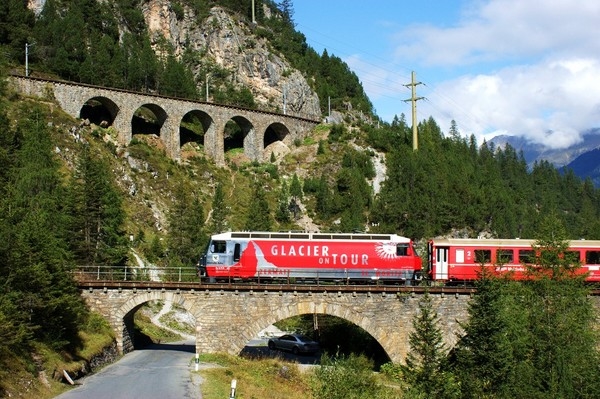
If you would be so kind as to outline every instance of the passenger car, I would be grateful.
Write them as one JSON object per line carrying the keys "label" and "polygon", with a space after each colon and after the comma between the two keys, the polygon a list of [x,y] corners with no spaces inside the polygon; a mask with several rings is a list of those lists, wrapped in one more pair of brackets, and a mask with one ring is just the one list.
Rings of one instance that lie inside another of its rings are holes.
{"label": "passenger car", "polygon": [[276,338],[269,339],[268,344],[269,349],[277,349],[290,351],[295,354],[304,353],[314,353],[320,350],[319,344],[318,343],[303,335],[299,334],[286,334]]}

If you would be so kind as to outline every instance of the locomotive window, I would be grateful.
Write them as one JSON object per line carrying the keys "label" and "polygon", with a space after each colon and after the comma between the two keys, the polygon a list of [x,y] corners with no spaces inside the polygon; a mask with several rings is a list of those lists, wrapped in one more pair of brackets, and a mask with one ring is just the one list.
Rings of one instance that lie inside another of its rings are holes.
{"label": "locomotive window", "polygon": [[475,250],[474,253],[476,262],[481,264],[482,263],[490,263],[491,261],[491,250]]}
{"label": "locomotive window", "polygon": [[499,249],[496,254],[497,256],[497,262],[503,264],[509,263],[513,263],[514,259],[514,254],[513,250],[509,250]]}
{"label": "locomotive window", "polygon": [[519,250],[519,263],[524,264],[531,264],[535,263],[535,254],[533,250]]}
{"label": "locomotive window", "polygon": [[586,251],[586,264],[600,264],[600,251]]}
{"label": "locomotive window", "polygon": [[408,244],[398,244],[397,247],[397,256],[407,256],[408,254]]}
{"label": "locomotive window", "polygon": [[235,243],[234,250],[234,262],[238,262],[240,259],[241,247],[240,243]]}
{"label": "locomotive window", "polygon": [[226,242],[224,241],[213,241],[212,244],[211,248],[211,252],[216,253],[226,253]]}

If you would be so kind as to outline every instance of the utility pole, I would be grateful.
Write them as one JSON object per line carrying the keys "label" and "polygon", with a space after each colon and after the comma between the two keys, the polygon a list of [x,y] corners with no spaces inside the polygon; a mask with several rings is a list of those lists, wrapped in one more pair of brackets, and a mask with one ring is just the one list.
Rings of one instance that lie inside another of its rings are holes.
{"label": "utility pole", "polygon": [[252,24],[255,25],[256,25],[255,12],[255,2],[256,1],[252,0]]}
{"label": "utility pole", "polygon": [[287,101],[286,92],[286,85],[284,84],[282,89],[283,99],[283,113],[285,116],[286,112],[286,105]]}
{"label": "utility pole", "polygon": [[406,102],[410,101],[412,105],[412,120],[413,142],[413,151],[418,150],[418,140],[416,107],[416,102],[425,98],[423,97],[416,97],[416,86],[423,83],[419,82],[416,82],[416,73],[412,70],[411,77],[411,83],[403,85],[407,87],[411,87],[411,98],[403,101]]}
{"label": "utility pole", "polygon": [[29,54],[29,47],[33,46],[36,43],[30,43],[32,44],[26,43],[25,46],[25,76],[28,77],[29,75],[29,60],[28,62]]}

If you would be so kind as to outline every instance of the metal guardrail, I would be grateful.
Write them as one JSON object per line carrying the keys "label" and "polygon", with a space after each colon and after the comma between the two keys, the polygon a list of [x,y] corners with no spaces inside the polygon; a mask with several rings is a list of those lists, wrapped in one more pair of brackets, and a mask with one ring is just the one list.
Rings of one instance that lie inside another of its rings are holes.
{"label": "metal guardrail", "polygon": [[[400,296],[429,293],[436,295],[472,295],[477,291],[474,286],[461,285],[455,286],[433,285],[398,285],[378,283],[368,284],[339,283],[319,281],[299,283],[292,279],[263,281],[244,281],[233,277],[225,281],[209,282],[207,278],[201,278],[197,276],[195,267],[148,267],[143,268],[136,266],[105,266],[79,266],[72,272],[77,285],[81,289],[135,289],[158,290],[220,291],[243,292],[269,292],[326,293],[334,295],[344,293],[363,293],[394,294]],[[600,288],[591,287],[590,296],[600,296]]]}
{"label": "metal guardrail", "polygon": [[211,282],[207,279],[196,276],[196,267],[150,267],[143,268],[136,266],[107,266],[92,265],[78,267],[72,272],[79,289],[144,289],[208,291],[269,292],[339,293],[361,293],[420,294],[426,291],[435,294],[470,295],[476,290],[472,287],[415,286],[395,284],[385,284],[378,282],[357,284],[347,281],[343,282],[321,281],[317,278],[312,281],[300,283],[293,279],[263,280],[245,281],[241,279],[231,277],[225,281]]}

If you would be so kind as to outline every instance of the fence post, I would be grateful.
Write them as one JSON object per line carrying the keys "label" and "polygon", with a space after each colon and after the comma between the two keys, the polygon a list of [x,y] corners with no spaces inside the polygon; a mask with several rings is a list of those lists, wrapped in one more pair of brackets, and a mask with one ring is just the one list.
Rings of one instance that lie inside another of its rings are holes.
{"label": "fence post", "polygon": [[229,399],[235,399],[236,389],[237,383],[236,379],[233,379],[231,382],[231,388],[230,395]]}

